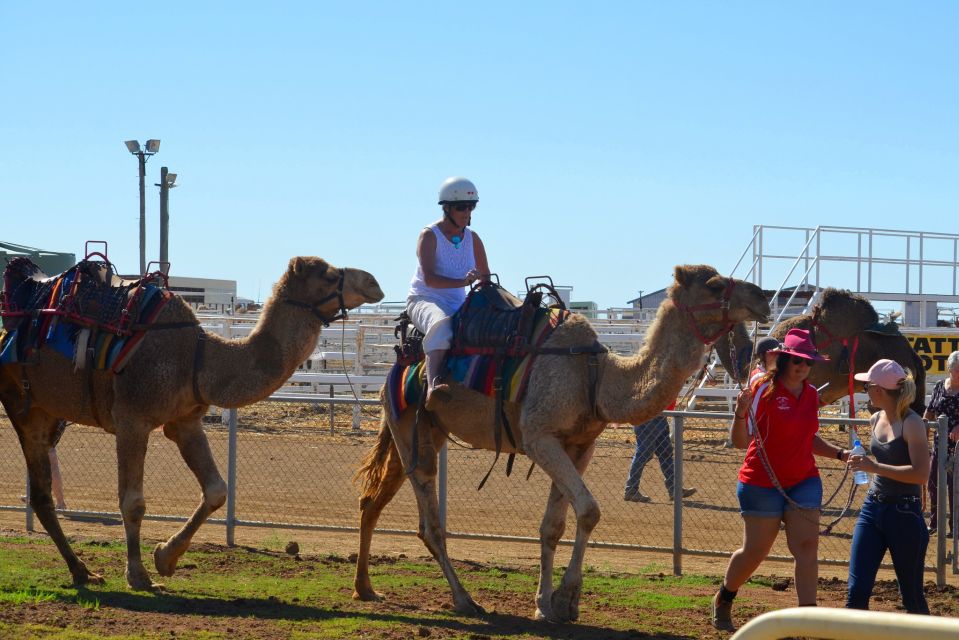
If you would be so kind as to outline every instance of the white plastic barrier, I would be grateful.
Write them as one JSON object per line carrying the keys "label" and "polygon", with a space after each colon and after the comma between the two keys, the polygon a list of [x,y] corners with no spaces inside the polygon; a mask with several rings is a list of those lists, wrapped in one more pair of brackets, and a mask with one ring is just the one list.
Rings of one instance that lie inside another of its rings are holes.
{"label": "white plastic barrier", "polygon": [[779,610],[764,614],[750,621],[732,636],[732,640],[776,640],[789,637],[810,637],[831,640],[890,640],[931,639],[954,640],[959,637],[959,620],[950,618],[882,612],[826,608],[822,607],[806,607]]}

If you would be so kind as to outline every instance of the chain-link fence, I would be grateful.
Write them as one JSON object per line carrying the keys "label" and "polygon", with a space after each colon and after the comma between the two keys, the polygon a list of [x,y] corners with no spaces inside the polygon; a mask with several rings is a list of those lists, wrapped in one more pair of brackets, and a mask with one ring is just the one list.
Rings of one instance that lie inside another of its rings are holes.
{"label": "chain-link fence", "polygon": [[[227,507],[215,513],[208,526],[226,525],[228,542],[232,542],[236,527],[255,526],[355,531],[358,521],[357,490],[350,479],[375,440],[379,407],[362,406],[360,428],[332,426],[319,397],[310,404],[286,405],[298,420],[275,420],[276,406],[261,403],[240,411],[231,425],[212,423],[205,428],[219,469],[233,490]],[[730,414],[669,412],[674,424],[675,475],[682,485],[696,492],[674,505],[655,454],[645,467],[639,487],[649,502],[627,501],[623,495],[637,443],[632,428],[609,428],[600,438],[584,479],[602,508],[602,517],[591,538],[593,545],[615,548],[653,550],[673,554],[677,570],[683,554],[726,556],[741,544],[742,524],[736,497],[736,481],[744,452],[725,447]],[[528,479],[526,458],[518,458],[512,475],[507,478],[503,459],[481,492],[476,488],[492,462],[493,453],[448,444],[446,482],[441,489],[450,536],[536,541],[549,489],[549,478],[537,468]],[[68,510],[62,514],[69,519],[96,516],[114,525],[118,523],[115,437],[96,428],[71,425],[58,446]],[[147,503],[147,519],[184,520],[199,501],[199,486],[172,443],[157,430],[151,435],[145,470],[144,491]],[[0,428],[0,449],[8,453],[0,464],[0,509],[25,511],[30,523],[30,510],[24,503],[26,469],[13,428]],[[822,562],[843,564],[848,561],[851,535],[865,491],[860,489],[847,513],[819,543]],[[824,524],[840,515],[853,483],[841,462],[817,458],[824,486],[824,499],[836,493],[822,515]],[[378,521],[380,530],[414,534],[418,520],[415,497],[405,485]],[[853,425],[865,425],[866,421],[822,419],[821,435],[830,442],[849,449]],[[931,539],[926,568],[937,568],[937,551],[944,562],[955,558],[955,541],[950,541],[951,556],[945,556],[945,542]],[[789,559],[784,534],[773,547],[772,557]],[[575,532],[575,520],[571,510],[567,522],[567,538]],[[940,455],[943,466],[957,464],[948,455]],[[266,426],[261,414],[273,416]]]}

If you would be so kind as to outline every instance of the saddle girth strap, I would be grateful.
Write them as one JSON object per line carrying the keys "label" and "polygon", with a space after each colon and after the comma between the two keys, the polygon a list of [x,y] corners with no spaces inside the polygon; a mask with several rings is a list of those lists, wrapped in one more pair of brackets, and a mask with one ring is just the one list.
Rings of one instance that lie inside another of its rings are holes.
{"label": "saddle girth strap", "polygon": [[[502,450],[502,437],[504,430],[513,449],[517,448],[510,424],[505,412],[505,389],[502,376],[503,356],[499,355],[495,358],[494,363],[495,374],[493,384],[495,396],[495,407],[494,411],[495,423],[494,431],[495,455],[493,462],[478,486],[477,490],[481,490],[485,484],[497,462]],[[511,452],[508,456],[507,462],[506,475],[510,476],[515,458],[515,452]]]}
{"label": "saddle girth strap", "polygon": [[198,404],[203,405],[207,404],[202,397],[199,386],[199,375],[204,363],[204,353],[206,341],[206,336],[202,329],[197,326],[197,343],[195,349],[192,384],[194,397]]}
{"label": "saddle girth strap", "polygon": [[28,369],[24,363],[21,367],[21,382],[24,398],[23,406],[19,415],[26,417],[29,413],[31,405],[31,386],[28,377]]}
{"label": "saddle girth strap", "polygon": [[102,424],[97,406],[95,391],[94,368],[95,370],[95,357],[96,351],[95,347],[100,327],[96,326],[91,329],[90,337],[87,343],[85,362],[84,367],[86,371],[85,375],[87,383],[87,393],[91,411],[91,415],[96,426],[102,428]]}

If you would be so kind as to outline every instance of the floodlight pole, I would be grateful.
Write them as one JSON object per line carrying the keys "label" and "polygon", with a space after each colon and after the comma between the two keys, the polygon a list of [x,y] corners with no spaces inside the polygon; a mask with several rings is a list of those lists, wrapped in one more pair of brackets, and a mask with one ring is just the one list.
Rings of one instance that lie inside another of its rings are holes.
{"label": "floodlight pole", "polygon": [[148,157],[158,152],[160,145],[160,139],[148,139],[144,147],[136,140],[128,140],[124,143],[128,151],[138,158],[139,189],[140,203],[139,231],[140,273],[145,273],[146,267],[146,217],[145,212],[146,208],[145,199],[145,166]]}
{"label": "floodlight pole", "polygon": [[159,258],[161,266],[168,263],[168,238],[169,216],[169,198],[168,167],[161,167],[160,178],[160,253]]}
{"label": "floodlight pole", "polygon": [[134,154],[138,157],[139,171],[139,203],[140,207],[139,218],[139,272],[142,276],[146,271],[146,246],[145,183],[146,154],[141,150]]}

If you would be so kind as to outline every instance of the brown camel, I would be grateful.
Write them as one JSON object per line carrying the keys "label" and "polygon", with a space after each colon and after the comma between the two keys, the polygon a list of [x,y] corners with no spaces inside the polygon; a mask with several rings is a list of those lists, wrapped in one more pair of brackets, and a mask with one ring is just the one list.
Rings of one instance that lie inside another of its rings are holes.
{"label": "brown camel", "polygon": [[[872,364],[883,358],[893,359],[914,373],[918,394],[911,407],[922,416],[925,408],[925,371],[924,364],[903,335],[897,331],[890,333],[867,330],[877,325],[879,316],[868,300],[847,290],[825,288],[819,303],[819,314],[814,324],[814,312],[787,319],[777,326],[771,335],[782,340],[789,329],[796,328],[812,329],[818,349],[830,357],[830,361],[814,363],[809,378],[810,383],[818,387],[828,384],[821,394],[824,403],[832,403],[848,394],[850,352],[853,345],[851,339],[859,337],[855,352],[854,373],[867,371]],[[751,342],[744,326],[735,327],[733,341],[737,355],[751,353]],[[717,353],[727,371],[733,371],[727,333],[716,344]],[[748,355],[739,355],[737,359],[741,367],[740,376],[746,375],[749,359]],[[848,343],[845,358],[843,352],[843,339]]]}
{"label": "brown camel", "polygon": [[[524,453],[553,480],[540,532],[541,564],[535,616],[542,619],[569,621],[577,619],[582,582],[582,566],[589,537],[600,516],[599,505],[581,478],[594,451],[595,440],[609,423],[641,423],[661,412],[677,397],[686,378],[702,365],[706,347],[701,337],[715,335],[726,323],[766,319],[770,308],[758,286],[721,277],[712,266],[676,266],[675,280],[638,354],[628,358],[605,352],[598,357],[595,405],[591,407],[587,356],[540,355],[534,363],[526,395],[520,404],[510,403],[505,408],[518,443],[515,449],[503,441],[503,452]],[[431,424],[420,429],[418,465],[409,476],[417,499],[420,518],[419,536],[440,565],[451,588],[456,611],[471,614],[483,612],[459,582],[446,551],[445,534],[439,523],[435,482],[437,449],[448,432],[475,447],[494,451],[494,400],[453,383],[450,399],[431,410]],[[395,424],[390,418],[388,391],[382,391],[383,414],[378,443],[371,450],[357,476],[362,479],[360,543],[356,569],[354,599],[380,600],[371,585],[368,564],[371,539],[378,517],[400,487],[411,462],[415,406],[404,412]],[[567,348],[593,345],[597,335],[585,318],[574,314],[552,334],[544,346]],[[576,514],[576,533],[571,558],[559,587],[554,592],[552,578],[555,548],[564,531],[569,504]]]}
{"label": "brown camel", "polygon": [[[0,367],[0,399],[18,435],[27,464],[30,481],[30,503],[69,567],[75,584],[102,583],[104,578],[91,572],[72,550],[59,524],[51,497],[51,471],[47,455],[59,419],[100,427],[116,436],[119,504],[127,543],[126,581],[134,589],[158,588],[141,562],[140,529],[145,509],[142,486],[145,456],[150,432],[162,424],[164,436],[174,441],[202,488],[202,500],[186,524],[153,552],[157,573],[170,577],[198,528],[226,500],[226,486],[216,467],[201,421],[211,404],[228,408],[245,406],[265,398],[282,385],[313,350],[324,322],[346,309],[382,299],[382,291],[372,274],[356,269],[336,269],[318,257],[295,257],[275,287],[256,327],[246,339],[228,340],[206,333],[200,370],[195,368],[195,353],[200,343],[196,327],[148,331],[136,353],[118,376],[105,371],[94,372],[92,395],[84,372],[75,373],[73,362],[51,348],[41,348],[36,364],[13,364]],[[177,296],[162,310],[157,323],[196,323],[191,307]],[[30,383],[29,401],[23,392],[23,375]],[[96,412],[90,407],[90,397],[96,398]]]}

